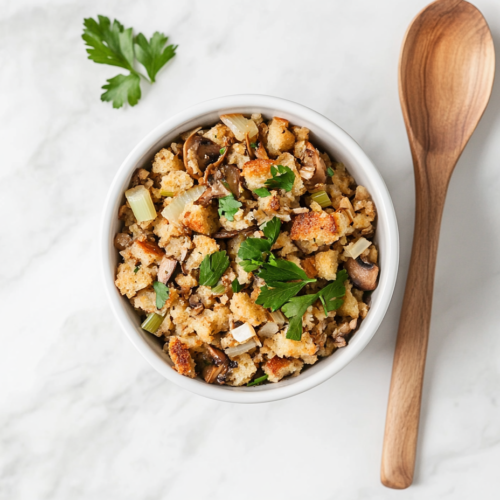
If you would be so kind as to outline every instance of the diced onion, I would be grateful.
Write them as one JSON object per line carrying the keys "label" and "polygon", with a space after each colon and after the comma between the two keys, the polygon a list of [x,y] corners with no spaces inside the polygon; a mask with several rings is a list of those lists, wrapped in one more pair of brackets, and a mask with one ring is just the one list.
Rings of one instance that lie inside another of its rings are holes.
{"label": "diced onion", "polygon": [[221,284],[211,288],[211,290],[212,294],[219,295],[223,294],[225,291],[226,290],[224,285]]}
{"label": "diced onion", "polygon": [[365,250],[369,248],[372,243],[361,236],[356,242],[349,245],[345,247],[345,253],[352,258],[355,259],[361,255]]}
{"label": "diced onion", "polygon": [[274,323],[277,323],[278,325],[282,325],[284,324],[286,320],[284,315],[283,314],[280,310],[275,311],[270,313]]}
{"label": "diced onion", "polygon": [[258,129],[254,121],[246,118],[240,114],[227,114],[225,115],[221,115],[220,117],[222,121],[233,133],[238,141],[242,141],[246,139],[246,134],[248,133],[250,139],[255,138],[258,134]]}
{"label": "diced onion", "polygon": [[262,337],[270,338],[271,337],[279,331],[279,327],[276,323],[272,322],[268,322],[262,326],[258,332],[258,335]]}
{"label": "diced onion", "polygon": [[125,195],[137,221],[142,222],[156,219],[156,212],[150,193],[143,185],[139,185],[126,191]]}
{"label": "diced onion", "polygon": [[251,340],[243,344],[225,349],[225,353],[230,357],[234,357],[244,353],[252,349],[258,345],[256,341],[252,338]]}
{"label": "diced onion", "polygon": [[149,332],[158,336],[157,332],[163,321],[164,317],[156,313],[150,313],[146,319],[141,325],[141,328]]}
{"label": "diced onion", "polygon": [[175,197],[171,203],[162,211],[162,216],[167,219],[170,223],[174,223],[178,222],[180,216],[188,204],[198,199],[203,193],[206,189],[206,185],[199,185],[190,189]]}
{"label": "diced onion", "polygon": [[234,339],[239,342],[243,342],[255,336],[255,331],[253,327],[247,323],[246,323],[230,331]]}
{"label": "diced onion", "polygon": [[316,202],[323,208],[325,208],[333,205],[327,193],[323,190],[312,193],[311,198]]}

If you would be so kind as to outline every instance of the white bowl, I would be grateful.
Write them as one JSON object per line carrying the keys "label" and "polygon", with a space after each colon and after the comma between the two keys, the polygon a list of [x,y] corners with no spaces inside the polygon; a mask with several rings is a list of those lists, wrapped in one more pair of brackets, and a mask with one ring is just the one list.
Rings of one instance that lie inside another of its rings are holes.
{"label": "white bowl", "polygon": [[[302,105],[279,98],[260,95],[233,95],[204,102],[191,107],[173,116],[149,133],[132,151],[121,165],[109,190],[103,215],[101,233],[101,256],[105,288],[113,311],[119,323],[130,340],[155,369],[172,382],[199,395],[217,400],[236,403],[257,403],[275,401],[296,395],[314,387],[330,378],[344,367],[361,352],[375,334],[387,311],[393,292],[397,274],[399,255],[398,227],[393,205],[387,188],[378,171],[357,143],[345,132],[324,116]],[[114,284],[116,268],[119,256],[113,245],[113,237],[119,230],[118,210],[124,200],[124,192],[128,187],[132,174],[136,168],[143,166],[148,167],[157,151],[170,143],[182,133],[200,125],[205,126],[218,122],[220,113],[261,113],[267,118],[278,116],[289,120],[292,124],[307,127],[311,132],[311,142],[339,161],[343,162],[358,184],[365,186],[374,200],[378,214],[377,228],[375,240],[379,249],[381,271],[378,287],[372,295],[370,311],[347,346],[315,364],[298,377],[271,384],[254,387],[235,387],[211,385],[200,379],[193,379],[180,375],[172,369],[172,363],[162,349],[162,342],[141,329],[139,318],[126,298],[121,296]]]}

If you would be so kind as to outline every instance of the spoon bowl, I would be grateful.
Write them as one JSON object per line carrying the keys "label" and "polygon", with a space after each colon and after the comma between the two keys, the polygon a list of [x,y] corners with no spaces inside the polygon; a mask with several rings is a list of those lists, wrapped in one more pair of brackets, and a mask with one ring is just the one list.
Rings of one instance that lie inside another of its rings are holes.
{"label": "spoon bowl", "polygon": [[410,486],[413,480],[423,379],[431,314],[434,277],[441,219],[448,186],[454,167],[483,114],[489,100],[494,80],[495,60],[493,41],[487,23],[478,9],[464,0],[437,0],[419,13],[408,29],[402,48],[399,70],[400,99],[414,164],[416,195],[415,224],[412,252],[395,351],[386,422],[381,472],[382,484],[392,488],[401,489]]}

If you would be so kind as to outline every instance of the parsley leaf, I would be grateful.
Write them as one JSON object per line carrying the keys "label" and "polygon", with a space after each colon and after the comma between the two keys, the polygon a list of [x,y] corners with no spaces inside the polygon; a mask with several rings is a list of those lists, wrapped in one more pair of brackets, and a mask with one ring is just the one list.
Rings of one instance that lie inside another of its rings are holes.
{"label": "parsley leaf", "polygon": [[219,154],[222,155],[224,154],[226,148],[224,147],[219,150]]}
{"label": "parsley leaf", "polygon": [[268,238],[271,242],[271,247],[275,243],[279,235],[281,227],[281,220],[277,217],[272,217],[274,218],[267,222],[262,226],[260,228],[263,232],[266,238]]}
{"label": "parsley leaf", "polygon": [[216,285],[219,280],[228,267],[230,262],[225,251],[219,251],[206,256],[203,260],[200,266],[200,275],[199,284],[203,286],[208,286],[212,287]]}
{"label": "parsley leaf", "polygon": [[107,84],[102,87],[105,91],[101,96],[102,101],[112,102],[114,108],[121,108],[126,101],[132,106],[136,105],[141,97],[140,77],[149,80],[134,68],[136,58],[145,68],[153,84],[158,71],[175,55],[176,46],[171,45],[165,48],[168,38],[157,32],[153,36],[149,41],[141,34],[137,35],[134,42],[132,28],[125,29],[123,25],[115,19],[112,24],[109,18],[99,15],[96,20],[92,18],[84,18],[84,27],[82,38],[85,42],[88,58],[96,63],[119,67],[129,71],[128,75],[120,74],[107,80]]}
{"label": "parsley leaf", "polygon": [[88,54],[88,58],[99,64],[105,64],[119,67],[134,71],[133,66],[133,60],[134,56],[132,38],[132,28],[125,30],[123,26],[116,19],[111,26],[110,19],[104,16],[98,15],[98,22],[91,18],[84,19],[84,31],[82,37],[88,47],[86,50]]}
{"label": "parsley leaf", "polygon": [[299,282],[290,283],[274,282],[270,284],[273,288],[266,286],[261,287],[260,293],[255,302],[257,304],[275,311],[292,298],[299,293],[302,288],[306,285],[306,282],[303,281]]}
{"label": "parsley leaf", "polygon": [[269,263],[263,265],[263,269],[258,275],[268,283],[275,281],[281,281],[304,280],[307,282],[315,282],[315,279],[309,279],[306,273],[298,266],[294,263],[286,260],[274,259]]}
{"label": "parsley leaf", "polygon": [[252,260],[258,262],[263,263],[265,258],[264,253],[269,253],[271,250],[271,243],[268,239],[264,238],[248,238],[242,242],[238,251],[238,257],[243,260]]}
{"label": "parsley leaf", "polygon": [[168,41],[168,37],[158,32],[155,32],[149,42],[143,34],[139,33],[135,38],[135,52],[137,60],[144,66],[151,81],[151,83],[154,83],[157,74],[160,70],[168,61],[174,57],[177,46],[171,45],[165,46]]}
{"label": "parsley leaf", "polygon": [[263,197],[264,198],[270,196],[271,194],[269,190],[265,188],[259,188],[255,190],[254,189],[254,193],[258,195],[259,197]]}
{"label": "parsley leaf", "polygon": [[253,142],[250,144],[251,148],[256,149],[258,147],[257,143]]}
{"label": "parsley leaf", "polygon": [[289,318],[299,315],[301,318],[309,306],[311,306],[318,298],[318,294],[310,294],[308,295],[304,295],[299,297],[295,297],[291,298],[289,302],[282,307],[282,311],[288,319]]}
{"label": "parsley leaf", "polygon": [[289,167],[280,165],[277,166],[271,165],[270,169],[271,171],[272,179],[265,180],[265,186],[274,189],[283,189],[288,192],[292,190],[295,179],[295,174]]}
{"label": "parsley leaf", "polygon": [[101,99],[103,102],[107,101],[113,103],[113,108],[121,108],[126,101],[132,106],[135,106],[141,97],[140,80],[138,75],[132,73],[126,76],[120,74],[113,78],[107,80],[108,83],[101,88],[107,91],[101,95]]}
{"label": "parsley leaf", "polygon": [[235,278],[232,283],[232,291],[235,293],[237,293],[241,291],[244,287],[244,285],[241,285],[238,280],[239,279]]}
{"label": "parsley leaf", "polygon": [[242,205],[242,203],[236,200],[232,194],[225,197],[219,199],[219,207],[218,212],[220,216],[224,215],[228,221],[234,221],[234,216]]}
{"label": "parsley leaf", "polygon": [[343,269],[337,273],[336,280],[322,289],[321,292],[321,296],[324,300],[324,308],[329,312],[338,309],[342,305],[343,301],[340,297],[344,296],[346,291],[345,286],[345,282],[348,278],[348,273]]}
{"label": "parsley leaf", "polygon": [[328,166],[327,171],[328,176],[334,176],[334,172],[335,173],[333,169],[330,166],[329,168]]}
{"label": "parsley leaf", "polygon": [[140,269],[140,265],[139,265],[135,267],[134,271],[135,275]]}
{"label": "parsley leaf", "polygon": [[158,281],[153,282],[153,287],[156,293],[156,308],[159,310],[163,308],[169,296],[169,288],[164,284]]}
{"label": "parsley leaf", "polygon": [[248,273],[253,271],[257,269],[261,266],[263,262],[262,261],[250,260],[244,260],[239,263],[242,268]]}
{"label": "parsley leaf", "polygon": [[254,380],[248,383],[247,382],[247,387],[258,385],[268,379],[268,375],[266,374]]}

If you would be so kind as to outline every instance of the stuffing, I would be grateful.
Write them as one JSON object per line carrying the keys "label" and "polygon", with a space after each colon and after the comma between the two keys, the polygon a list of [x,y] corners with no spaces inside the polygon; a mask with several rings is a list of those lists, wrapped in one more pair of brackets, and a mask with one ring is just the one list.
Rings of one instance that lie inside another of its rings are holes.
{"label": "stuffing", "polygon": [[180,293],[175,288],[171,287],[169,289],[169,297],[160,311],[156,307],[156,293],[152,287],[148,287],[141,290],[131,300],[133,306],[147,314],[154,313],[164,316],[167,311],[178,298]]}
{"label": "stuffing", "polygon": [[256,160],[248,161],[243,166],[242,174],[245,179],[248,189],[252,191],[256,189],[264,187],[265,181],[272,178],[271,170],[270,169],[271,165],[277,165],[276,161],[268,160],[258,159]]}
{"label": "stuffing", "polygon": [[[370,243],[360,257],[367,262],[378,263],[378,250],[374,241],[377,211],[369,192],[357,184],[344,165],[311,142],[309,129],[280,118],[253,114],[251,118],[259,129],[250,146],[245,138],[239,140],[223,122],[196,127],[157,152],[150,167],[139,168],[132,173],[129,188],[141,185],[149,192],[158,214],[154,220],[138,222],[128,201],[119,207],[118,216],[121,224],[113,241],[120,260],[117,266],[115,283],[120,293],[127,297],[141,321],[149,314],[160,314],[164,318],[152,335],[165,342],[163,348],[180,374],[193,378],[200,377],[209,383],[243,386],[265,374],[269,377],[264,383],[277,383],[285,377],[299,376],[305,365],[310,365],[346,346],[369,311],[369,295],[352,285],[354,276],[348,249],[362,236]],[[314,295],[333,282],[345,268],[353,277],[345,280],[346,293],[339,308],[326,313],[320,300],[315,300],[297,321],[296,341],[285,338],[291,321],[280,311],[271,312],[271,307],[281,296],[290,307],[295,296]],[[218,361],[223,376],[208,376],[206,366],[213,361],[210,346],[226,351],[248,341],[246,336],[239,337],[237,328],[255,327],[256,346],[241,355]],[[170,222],[161,213],[175,201],[170,194],[177,196],[202,185],[210,187],[197,200],[187,195],[181,213],[167,209]],[[153,285],[155,280],[166,281],[170,294],[160,311],[156,307],[157,293]],[[282,294],[303,271],[311,281],[289,297]],[[226,197],[230,191],[239,203],[234,214],[227,208],[219,211],[219,196]],[[313,181],[310,161],[334,170],[334,175],[318,176]],[[325,190],[333,205],[324,208],[312,199],[312,193]],[[239,250],[246,240],[246,265],[254,270],[245,272]],[[272,176],[271,167],[280,165],[287,169]],[[168,275],[168,264],[176,260],[174,272]],[[255,193],[258,188],[266,188],[271,194]],[[280,179],[289,169],[295,175],[292,185],[289,173]],[[263,238],[273,238],[271,250]],[[271,186],[264,186],[272,178]],[[378,266],[372,269],[378,275]]]}
{"label": "stuffing", "polygon": [[216,232],[220,226],[217,208],[213,206],[205,207],[200,205],[190,204],[185,209],[180,218],[181,222],[187,227],[195,232],[207,235],[210,235]]}
{"label": "stuffing", "polygon": [[176,155],[175,155],[169,150],[164,148],[158,152],[155,156],[152,166],[152,172],[157,174],[164,175],[168,174],[169,172],[185,170],[182,160]]}
{"label": "stuffing", "polygon": [[226,141],[232,142],[235,138],[233,133],[231,131],[225,124],[219,123],[213,127],[207,132],[203,136],[211,140],[217,144],[222,147],[226,145]]}
{"label": "stuffing", "polygon": [[358,302],[351,292],[352,286],[351,282],[346,282],[346,292],[342,306],[336,311],[339,316],[348,316],[352,318],[359,318],[359,311]]}
{"label": "stuffing", "polygon": [[235,164],[241,169],[245,163],[250,162],[250,157],[246,153],[246,145],[239,143],[233,144],[230,148],[228,152],[228,164]]}
{"label": "stuffing", "polygon": [[190,289],[194,288],[194,287],[198,286],[198,282],[196,278],[194,276],[188,275],[180,274],[175,278],[175,282],[180,286],[181,290],[182,293],[185,294],[189,293]]}
{"label": "stuffing", "polygon": [[185,266],[187,270],[190,270],[198,268],[205,257],[218,251],[219,247],[215,240],[206,236],[199,235],[195,235],[193,238],[194,248],[189,257],[187,261]]}
{"label": "stuffing", "polygon": [[210,344],[214,341],[213,336],[222,331],[229,330],[229,322],[230,312],[228,308],[221,304],[215,304],[212,310],[208,309],[204,309],[202,313],[194,317],[189,318],[188,322],[194,331],[205,343]]}
{"label": "stuffing", "polygon": [[335,242],[344,234],[348,224],[346,217],[341,213],[329,214],[325,212],[307,212],[309,213],[299,214],[294,220],[290,236],[292,240],[299,240],[306,241],[311,240],[318,245],[329,245]]}
{"label": "stuffing", "polygon": [[335,280],[338,266],[338,257],[339,253],[335,250],[328,250],[323,252],[318,252],[315,256],[315,267],[318,273],[318,277],[329,280]]}
{"label": "stuffing", "polygon": [[193,247],[192,239],[187,236],[182,236],[177,238],[171,238],[164,248],[166,256],[171,257],[178,261],[182,261],[187,252]]}
{"label": "stuffing", "polygon": [[135,262],[131,261],[126,261],[118,265],[117,276],[115,283],[121,294],[127,296],[130,300],[140,290],[152,284],[157,274],[157,267],[136,266]]}
{"label": "stuffing", "polygon": [[182,171],[172,171],[165,175],[161,178],[161,182],[160,191],[163,192],[171,193],[171,195],[175,195],[183,192],[189,189],[193,186],[194,182],[192,177],[186,172]]}
{"label": "stuffing", "polygon": [[234,293],[230,303],[230,309],[233,314],[235,321],[240,321],[244,323],[248,323],[253,326],[257,326],[267,321],[268,321],[268,316],[265,308],[254,303],[248,295],[244,292]]}
{"label": "stuffing", "polygon": [[304,363],[301,360],[295,359],[280,358],[279,356],[274,356],[265,363],[262,368],[265,374],[267,374],[269,382],[277,382],[286,376],[291,375],[295,376],[299,375]]}
{"label": "stuffing", "polygon": [[257,367],[252,359],[249,354],[245,353],[235,357],[231,359],[238,364],[235,368],[230,369],[226,382],[229,386],[241,386],[246,384],[250,381],[257,371]]}
{"label": "stuffing", "polygon": [[188,236],[191,232],[184,226],[180,224],[172,224],[168,222],[169,221],[160,215],[155,219],[153,226],[153,232],[159,239],[158,245],[161,247],[165,247],[169,242],[172,237]]}
{"label": "stuffing", "polygon": [[168,353],[174,365],[173,367],[179,374],[194,378],[196,377],[194,361],[191,356],[188,346],[178,337],[171,337],[168,346]]}
{"label": "stuffing", "polygon": [[277,156],[284,152],[292,149],[295,142],[295,135],[290,131],[288,129],[289,122],[283,118],[274,117],[270,124],[267,139],[267,151],[273,156]]}
{"label": "stuffing", "polygon": [[125,250],[120,253],[124,260],[129,260],[146,267],[154,263],[159,264],[166,253],[155,243],[146,240],[142,241],[136,240],[129,246]]}
{"label": "stuffing", "polygon": [[308,332],[303,332],[302,337],[300,341],[290,340],[286,338],[286,330],[276,333],[272,338],[264,340],[264,345],[268,347],[273,352],[280,357],[285,357],[300,358],[304,356],[314,356],[318,348],[317,348]]}

